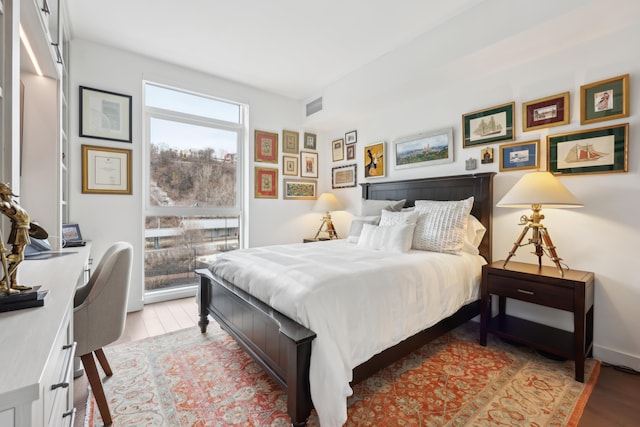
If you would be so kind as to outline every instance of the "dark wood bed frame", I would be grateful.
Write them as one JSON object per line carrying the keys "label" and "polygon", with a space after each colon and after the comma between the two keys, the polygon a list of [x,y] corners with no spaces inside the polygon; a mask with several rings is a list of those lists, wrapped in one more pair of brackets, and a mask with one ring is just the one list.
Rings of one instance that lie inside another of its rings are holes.
{"label": "dark wood bed frame", "polygon": [[[200,319],[199,323],[202,333],[206,332],[209,314],[245,349],[286,392],[288,412],[294,426],[304,426],[313,406],[309,389],[309,368],[312,340],[317,336],[314,332],[290,319],[227,281],[215,276],[207,269],[196,270],[200,278],[199,311]],[[375,182],[362,184],[362,197],[366,199],[387,200],[407,199],[405,206],[413,206],[415,200],[460,200],[471,196],[475,197],[472,213],[488,229],[478,250],[491,263],[493,194],[492,185],[494,173],[487,173],[387,182]],[[433,326],[376,355],[354,369],[352,384],[356,384],[392,363],[479,314],[480,310],[479,300],[463,307],[456,313]]]}

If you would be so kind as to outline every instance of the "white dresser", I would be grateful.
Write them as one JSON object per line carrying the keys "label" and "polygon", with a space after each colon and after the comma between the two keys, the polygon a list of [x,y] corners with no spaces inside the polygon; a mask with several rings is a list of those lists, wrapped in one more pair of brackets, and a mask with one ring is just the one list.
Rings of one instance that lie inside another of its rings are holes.
{"label": "white dresser", "polygon": [[19,283],[26,285],[39,285],[48,290],[44,306],[40,307],[0,313],[0,427],[72,426],[74,417],[73,402],[73,361],[75,350],[73,339],[73,298],[78,281],[85,277],[89,261],[90,245],[78,248],[63,249],[67,254],[46,259],[26,260],[20,266],[18,272]]}

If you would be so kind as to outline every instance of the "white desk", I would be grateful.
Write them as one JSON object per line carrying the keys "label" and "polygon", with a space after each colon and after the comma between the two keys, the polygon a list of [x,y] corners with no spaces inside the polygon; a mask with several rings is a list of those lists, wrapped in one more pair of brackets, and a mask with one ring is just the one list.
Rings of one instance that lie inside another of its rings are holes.
{"label": "white desk", "polygon": [[[43,307],[32,308],[0,313],[0,427],[10,426],[21,427],[44,426],[71,426],[73,416],[68,415],[63,418],[63,414],[70,412],[73,406],[73,354],[76,346],[68,347],[73,341],[73,298],[76,286],[88,263],[90,248],[89,244],[84,247],[64,249],[60,252],[71,253],[47,259],[26,260],[21,263],[18,270],[19,283],[26,285],[40,285],[49,291]],[[62,385],[52,390],[54,384]]]}

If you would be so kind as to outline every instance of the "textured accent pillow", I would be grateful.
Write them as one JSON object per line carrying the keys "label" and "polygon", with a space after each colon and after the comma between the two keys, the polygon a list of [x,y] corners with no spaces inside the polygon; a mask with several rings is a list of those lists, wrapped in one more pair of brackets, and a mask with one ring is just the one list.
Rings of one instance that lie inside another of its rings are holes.
{"label": "textured accent pillow", "polygon": [[463,248],[467,225],[474,199],[471,197],[460,201],[416,201],[416,210],[421,213],[417,221],[413,239],[412,248],[420,250],[457,254],[461,252]]}
{"label": "textured accent pillow", "polygon": [[361,235],[357,244],[358,246],[370,249],[404,253],[410,250],[412,242],[415,224],[396,225],[384,226],[376,226],[364,223]]}
{"label": "textured accent pillow", "polygon": [[357,216],[353,216],[349,232],[347,239],[347,242],[352,243],[357,243],[361,234],[362,230],[364,224],[377,225],[380,220],[380,216],[363,216],[365,217]]}
{"label": "textured accent pillow", "polygon": [[382,210],[400,211],[404,205],[406,201],[405,199],[400,200],[396,201],[390,200],[374,200],[362,199],[361,202],[360,212],[360,216],[373,216],[380,215]]}
{"label": "textured accent pillow", "polygon": [[381,226],[398,225],[411,224],[415,224],[419,215],[419,211],[406,211],[394,212],[386,210],[382,210],[379,225]]}

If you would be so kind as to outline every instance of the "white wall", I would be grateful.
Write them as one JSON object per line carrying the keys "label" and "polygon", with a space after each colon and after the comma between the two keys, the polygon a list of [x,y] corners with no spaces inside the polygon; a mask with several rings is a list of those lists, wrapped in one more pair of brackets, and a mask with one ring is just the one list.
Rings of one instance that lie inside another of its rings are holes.
{"label": "white wall", "polygon": [[[625,123],[630,124],[628,173],[582,175],[560,178],[584,205],[583,209],[545,211],[545,221],[560,255],[571,268],[595,272],[595,357],[640,369],[640,334],[636,331],[640,320],[640,283],[636,273],[640,235],[640,179],[638,146],[640,103],[640,53],[636,45],[640,37],[640,3],[633,0],[600,0],[538,1],[487,0],[454,20],[355,72],[325,89],[323,95],[325,110],[319,115],[310,117],[307,124],[322,129],[325,144],[353,129],[358,131],[357,155],[359,182],[363,181],[362,145],[380,141],[387,141],[387,155],[391,156],[392,140],[403,136],[450,126],[454,127],[455,159],[454,164],[399,170],[388,169],[386,180],[464,174],[464,160],[471,157],[478,159],[478,172],[498,171],[499,144],[493,144],[495,163],[480,165],[480,151],[484,146],[462,149],[461,118],[462,114],[512,101],[516,102],[515,141],[541,140],[541,169],[546,170],[546,135]],[[581,127],[579,109],[579,86],[630,72],[630,117]],[[561,93],[571,91],[571,120],[569,125],[522,133],[522,102]],[[494,212],[493,260],[504,259],[521,230],[518,218],[528,210],[496,208]],[[520,316],[572,330],[572,319],[568,313],[515,302],[508,307]],[[496,203],[521,176],[522,172],[507,172],[495,176],[494,198]],[[360,196],[360,189],[336,190],[337,196],[355,206]],[[520,248],[515,257],[517,261],[538,262],[529,248]],[[348,227],[348,217],[344,223],[338,223],[338,230]],[[341,161],[331,167],[350,163]]]}
{"label": "white wall", "polygon": [[[142,109],[142,80],[146,79],[249,104],[250,132],[247,143],[249,159],[253,159],[253,131],[257,129],[280,133],[284,129],[305,131],[301,128],[300,103],[255,89],[176,66],[82,40],[73,40],[71,46],[71,84],[70,109],[71,113],[70,158],[70,220],[80,224],[84,237],[93,241],[92,256],[96,263],[111,243],[120,240],[130,241],[134,246],[134,268],[129,310],[142,309],[144,202],[143,176],[144,164]],[[245,184],[249,191],[247,211],[253,216],[248,228],[249,246],[301,241],[309,225],[306,221],[312,202],[253,198],[253,162],[250,162],[250,179]],[[132,95],[133,132],[132,144],[79,137],[79,89],[81,85],[128,95]],[[132,149],[132,195],[81,194],[81,144]],[[282,168],[280,164],[262,164],[261,166]]]}

